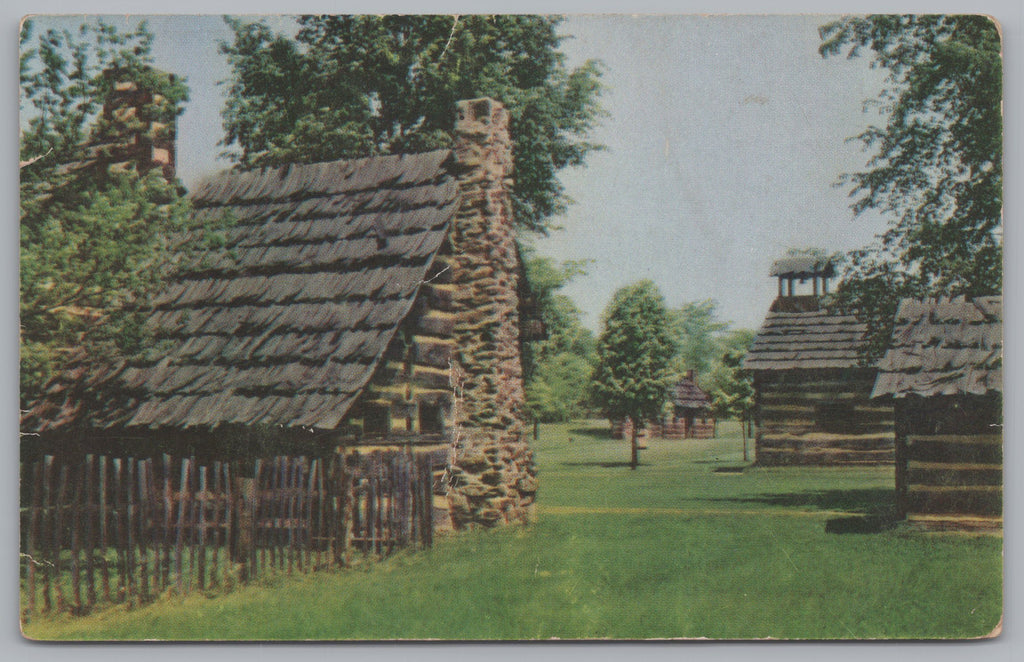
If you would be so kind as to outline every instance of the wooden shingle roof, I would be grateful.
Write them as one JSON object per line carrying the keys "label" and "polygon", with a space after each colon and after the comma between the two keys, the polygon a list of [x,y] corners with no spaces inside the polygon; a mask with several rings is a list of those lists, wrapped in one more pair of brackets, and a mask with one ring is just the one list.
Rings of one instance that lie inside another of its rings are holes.
{"label": "wooden shingle roof", "polygon": [[[396,155],[223,174],[201,185],[192,195],[197,220],[227,213],[234,220],[223,247],[181,261],[151,302],[155,309],[148,323],[157,336],[158,356],[128,360],[117,372],[118,410],[95,418],[106,425],[186,428],[227,424],[260,424],[331,429],[338,425],[372,376],[386,348],[409,311],[434,258],[444,242],[459,201],[458,186],[451,171],[449,150],[410,155]],[[51,409],[35,415],[37,431],[61,426],[78,414],[74,407],[51,403],[62,398],[59,384],[50,390]]]}
{"label": "wooden shingle roof", "polygon": [[861,351],[865,343],[866,324],[853,315],[834,312],[824,308],[798,312],[770,311],[758,332],[744,361],[743,368],[752,370],[827,369],[857,367],[861,360]]}
{"label": "wooden shingle roof", "polygon": [[671,394],[672,400],[674,405],[682,408],[697,409],[702,409],[709,408],[711,404],[710,398],[696,383],[692,378],[685,377],[672,387]]}
{"label": "wooden shingle roof", "polygon": [[834,276],[834,267],[829,259],[812,256],[795,256],[779,259],[773,262],[770,269],[769,276],[776,277],[790,277],[807,278],[815,275]]}
{"label": "wooden shingle roof", "polygon": [[871,396],[891,395],[895,397],[949,395],[982,395],[991,391],[1002,391],[1002,299],[998,295],[973,299],[902,300],[898,309],[890,347],[878,366],[879,371]]}

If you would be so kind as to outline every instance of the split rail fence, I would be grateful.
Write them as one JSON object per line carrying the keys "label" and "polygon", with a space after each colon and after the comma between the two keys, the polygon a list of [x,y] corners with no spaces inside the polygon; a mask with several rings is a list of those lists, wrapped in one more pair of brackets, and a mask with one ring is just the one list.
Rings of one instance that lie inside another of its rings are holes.
{"label": "split rail fence", "polygon": [[193,457],[121,458],[92,454],[69,462],[50,456],[22,464],[21,574],[25,615],[56,611],[84,614],[99,602],[142,604],[167,591],[183,593],[230,587],[273,572],[306,572],[383,558],[403,546],[431,546],[434,532],[435,469],[444,468],[444,454],[403,451],[375,451],[319,458],[283,456],[254,461],[243,478],[240,463],[198,462]]}

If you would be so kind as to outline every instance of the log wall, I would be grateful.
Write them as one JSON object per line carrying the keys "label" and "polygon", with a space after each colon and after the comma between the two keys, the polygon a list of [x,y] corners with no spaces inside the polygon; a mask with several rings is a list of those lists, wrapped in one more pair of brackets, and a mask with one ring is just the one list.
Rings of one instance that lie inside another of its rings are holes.
{"label": "log wall", "polygon": [[756,462],[761,465],[851,465],[892,463],[894,459],[894,416],[891,401],[870,399],[875,373],[874,369],[851,368],[840,369],[757,371],[754,377],[756,416]]}
{"label": "log wall", "polygon": [[1002,518],[1003,455],[1001,425],[1001,399],[996,393],[988,396],[969,396],[921,398],[912,396],[896,400],[897,432],[896,457],[896,483],[897,503],[900,515],[911,519],[937,516],[957,518]]}
{"label": "log wall", "polygon": [[[716,435],[717,422],[715,418],[709,416],[705,418],[696,417],[691,425],[687,427],[685,419],[680,419],[664,423],[650,423],[645,429],[646,436],[665,439],[713,439]],[[611,421],[611,437],[617,439],[629,439],[632,433],[632,422],[628,419],[624,421]]]}

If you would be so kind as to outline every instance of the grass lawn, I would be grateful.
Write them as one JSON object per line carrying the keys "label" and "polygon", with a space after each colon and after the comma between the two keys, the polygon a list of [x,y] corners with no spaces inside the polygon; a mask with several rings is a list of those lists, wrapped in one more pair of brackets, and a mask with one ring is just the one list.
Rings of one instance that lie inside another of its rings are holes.
{"label": "grass lawn", "polygon": [[220,596],[169,597],[134,612],[115,607],[86,617],[39,618],[23,626],[27,636],[42,639],[377,639],[693,638],[932,638],[985,636],[999,624],[1002,610],[1002,539],[995,536],[923,533],[900,527],[879,530],[862,517],[886,514],[894,481],[892,468],[747,468],[740,473],[715,470],[743,466],[738,429],[725,424],[721,439],[705,441],[652,441],[636,471],[628,469],[628,444],[608,439],[600,423],[545,426],[535,448],[542,482],[536,521],[529,526],[445,536],[431,550],[402,554],[369,568],[274,579]]}

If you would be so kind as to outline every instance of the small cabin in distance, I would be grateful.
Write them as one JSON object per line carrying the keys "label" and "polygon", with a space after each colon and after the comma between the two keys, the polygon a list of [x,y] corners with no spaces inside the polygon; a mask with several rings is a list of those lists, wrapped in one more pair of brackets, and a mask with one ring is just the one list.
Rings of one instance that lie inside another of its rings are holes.
{"label": "small cabin in distance", "polygon": [[716,420],[711,414],[711,398],[697,384],[693,370],[688,370],[683,378],[672,387],[670,397],[672,404],[672,413],[663,424],[661,436],[668,439],[707,439],[714,438],[716,430]]}
{"label": "small cabin in distance", "polygon": [[[711,415],[711,398],[697,385],[694,370],[688,370],[683,378],[671,387],[669,395],[672,411],[660,421],[652,421],[640,432],[641,438],[653,437],[667,439],[710,439],[716,436],[717,420]],[[612,438],[630,438],[632,434],[632,421],[628,418],[623,421],[612,421]]]}
{"label": "small cabin in distance", "polygon": [[[870,399],[877,368],[861,364],[867,326],[854,315],[829,309],[821,298],[829,292],[829,280],[836,275],[830,260],[814,256],[798,256],[776,260],[769,275],[778,279],[778,293],[744,361],[744,368],[753,372],[755,394],[756,462],[762,465],[813,464],[822,465],[875,464],[892,462],[894,444],[892,407]],[[798,293],[796,285],[809,283],[811,292]]]}

